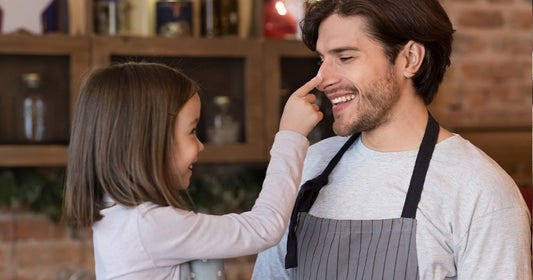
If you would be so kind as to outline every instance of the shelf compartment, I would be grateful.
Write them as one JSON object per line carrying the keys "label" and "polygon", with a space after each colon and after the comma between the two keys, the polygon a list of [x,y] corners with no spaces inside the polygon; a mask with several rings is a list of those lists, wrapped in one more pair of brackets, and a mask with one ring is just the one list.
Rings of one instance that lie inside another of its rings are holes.
{"label": "shelf compartment", "polygon": [[67,144],[69,131],[69,103],[70,99],[69,86],[69,57],[63,55],[59,56],[27,55],[6,55],[0,54],[0,77],[2,77],[2,86],[0,90],[0,102],[5,110],[0,110],[0,123],[5,132],[0,135],[0,145],[9,144],[28,144],[34,141],[26,139],[24,115],[28,115],[24,110],[26,98],[29,98],[28,91],[22,81],[22,75],[30,73],[36,73],[41,77],[38,88],[31,91],[32,95],[38,94],[41,102],[44,103],[43,126],[44,130],[42,144]]}
{"label": "shelf compartment", "polygon": [[[0,91],[0,101],[5,105],[5,109],[0,112],[0,123],[6,132],[0,136],[0,166],[50,166],[65,165],[67,161],[66,155],[71,117],[77,94],[83,75],[89,69],[89,51],[88,37],[72,37],[62,34],[48,34],[40,36],[36,36],[25,34],[12,34],[10,35],[0,35],[0,79],[3,85]],[[53,136],[48,141],[41,144],[26,144],[17,137],[17,129],[21,127],[22,117],[18,118],[22,104],[21,100],[17,94],[20,83],[20,74],[29,72],[39,72],[43,79],[43,92],[46,96],[51,118],[47,122],[46,126],[50,128]]]}
{"label": "shelf compartment", "polygon": [[[267,117],[265,121],[265,134],[267,143],[272,143],[275,134],[279,128],[280,117],[284,107],[285,102],[292,93],[317,74],[319,67],[319,60],[318,56],[307,48],[303,42],[295,40],[265,40],[263,49],[264,63],[264,77],[263,82],[265,96],[269,97],[265,102],[265,107]],[[332,135],[331,125],[333,120],[331,112],[331,106],[329,102],[321,92],[314,90],[313,92],[321,103],[320,106],[321,110],[324,114],[324,118],[308,136],[311,142],[315,142],[324,138]]]}
{"label": "shelf compartment", "polygon": [[[211,39],[179,38],[150,38],[115,36],[96,36],[92,36],[94,66],[99,67],[118,62],[133,61],[145,61],[162,63],[181,70],[200,84],[200,93],[202,101],[202,114],[199,126],[199,136],[205,145],[205,149],[200,155],[200,162],[208,163],[225,162],[249,162],[265,160],[265,154],[262,134],[263,112],[260,80],[261,76],[260,58],[261,50],[260,42],[256,40],[237,40],[229,38]],[[239,142],[232,144],[213,144],[206,141],[207,120],[211,117],[209,108],[212,100],[215,95],[228,95],[232,100],[233,108],[238,109],[234,112],[241,125],[240,129]]]}

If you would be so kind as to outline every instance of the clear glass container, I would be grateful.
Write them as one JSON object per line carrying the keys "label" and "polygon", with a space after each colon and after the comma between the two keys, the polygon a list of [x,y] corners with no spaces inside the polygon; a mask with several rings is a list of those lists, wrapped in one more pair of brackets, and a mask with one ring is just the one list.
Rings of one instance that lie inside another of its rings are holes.
{"label": "clear glass container", "polygon": [[213,99],[213,116],[208,126],[207,133],[208,142],[218,144],[227,144],[234,143],[238,142],[238,139],[240,126],[238,122],[232,113],[231,106],[232,105],[231,100],[228,96],[215,96]]}
{"label": "clear glass container", "polygon": [[23,136],[24,142],[31,143],[38,143],[44,141],[46,132],[45,123],[46,106],[41,91],[41,76],[37,73],[26,73],[21,75],[22,87],[21,92],[23,99],[22,110],[23,118]]}

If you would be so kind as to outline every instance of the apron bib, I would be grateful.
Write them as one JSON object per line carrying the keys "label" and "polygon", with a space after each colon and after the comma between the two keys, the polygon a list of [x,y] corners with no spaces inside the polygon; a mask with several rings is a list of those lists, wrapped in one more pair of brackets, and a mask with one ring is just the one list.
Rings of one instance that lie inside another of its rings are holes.
{"label": "apron bib", "polygon": [[431,158],[438,137],[439,125],[428,112],[428,121],[423,139],[418,152],[413,172],[400,218],[377,220],[339,220],[320,218],[312,216],[308,212],[316,199],[321,188],[327,185],[329,175],[338,163],[342,156],[361,134],[359,133],[352,135],[330,162],[320,175],[302,185],[298,194],[291,218],[289,226],[285,264],[286,268],[292,268],[292,279],[310,280],[315,279],[419,279],[416,246],[416,211]]}

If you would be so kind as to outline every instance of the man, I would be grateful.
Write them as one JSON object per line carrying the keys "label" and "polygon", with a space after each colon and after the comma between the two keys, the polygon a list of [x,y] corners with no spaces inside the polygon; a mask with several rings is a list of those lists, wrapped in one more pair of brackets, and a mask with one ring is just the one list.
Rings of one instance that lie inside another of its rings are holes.
{"label": "man", "polygon": [[322,79],[318,87],[332,101],[334,118],[333,130],[338,136],[326,139],[310,147],[305,163],[301,189],[295,204],[288,232],[279,245],[259,254],[252,279],[531,279],[531,251],[530,215],[515,183],[495,162],[465,139],[439,126],[427,111],[450,61],[453,28],[445,12],[437,0],[320,0],[310,6],[302,23],[303,39],[307,46],[319,55],[322,62],[319,72]]}

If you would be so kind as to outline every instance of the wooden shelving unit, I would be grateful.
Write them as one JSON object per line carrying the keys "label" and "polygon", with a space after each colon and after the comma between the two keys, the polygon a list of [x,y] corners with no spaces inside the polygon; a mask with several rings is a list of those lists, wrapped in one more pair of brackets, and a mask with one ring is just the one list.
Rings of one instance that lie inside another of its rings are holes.
{"label": "wooden shelving unit", "polygon": [[[293,40],[245,39],[234,37],[212,39],[114,36],[92,35],[92,20],[91,1],[83,1],[72,7],[73,23],[70,34],[54,34],[34,35],[22,34],[0,35],[0,57],[9,57],[9,64],[0,59],[0,123],[2,130],[0,137],[0,167],[36,166],[65,166],[67,162],[68,132],[64,136],[64,143],[34,145],[15,143],[9,136],[20,123],[14,116],[15,82],[17,75],[36,67],[52,76],[55,88],[62,92],[62,97],[54,97],[53,102],[63,102],[68,113],[66,118],[60,120],[62,124],[69,127],[79,87],[84,76],[92,68],[130,59],[156,61],[178,67],[198,81],[203,89],[203,112],[208,115],[209,98],[221,93],[235,98],[242,128],[240,141],[234,144],[215,145],[205,141],[206,147],[200,158],[201,163],[240,163],[268,161],[271,144],[278,127],[284,99],[289,94],[315,75],[318,68],[316,55],[307,49],[302,42]],[[429,108],[442,125],[464,136],[492,157],[520,184],[531,184],[531,118],[525,118],[521,112],[485,113],[481,107],[473,111],[453,103],[446,98],[453,95],[458,85],[451,84],[445,79],[436,100]],[[55,57],[61,61],[68,61],[63,68],[47,64],[50,57]],[[21,58],[21,63],[13,63],[13,58]]]}

